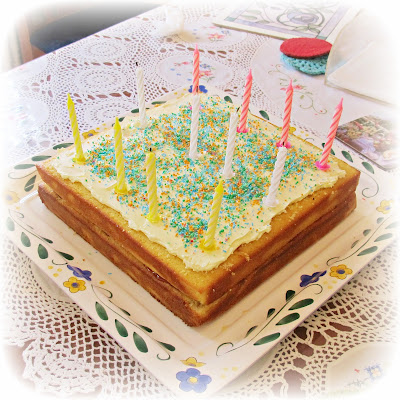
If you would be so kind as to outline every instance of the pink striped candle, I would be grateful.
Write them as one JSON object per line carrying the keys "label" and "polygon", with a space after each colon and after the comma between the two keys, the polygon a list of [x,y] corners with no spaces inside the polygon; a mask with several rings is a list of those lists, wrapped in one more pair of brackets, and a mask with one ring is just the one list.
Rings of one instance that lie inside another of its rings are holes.
{"label": "pink striped candle", "polygon": [[343,97],[335,110],[335,113],[332,121],[327,139],[323,151],[320,161],[316,161],[316,166],[321,170],[326,170],[330,168],[329,164],[327,162],[328,158],[330,154],[334,139],[335,139],[336,133],[339,123],[343,108]]}
{"label": "pink striped candle", "polygon": [[193,75],[192,88],[192,92],[193,94],[198,92],[199,88],[199,53],[197,44],[196,44],[193,56]]}
{"label": "pink striped candle", "polygon": [[286,90],[286,96],[284,114],[281,139],[277,144],[278,147],[286,146],[284,147],[289,148],[292,147],[288,141],[288,138],[290,126],[290,122],[292,105],[293,95],[293,91],[292,80],[290,80],[290,82]]}
{"label": "pink striped candle", "polygon": [[248,132],[248,130],[246,126],[249,106],[251,94],[252,82],[253,78],[252,76],[251,69],[246,79],[245,91],[244,92],[242,107],[240,118],[239,125],[237,129],[238,132]]}

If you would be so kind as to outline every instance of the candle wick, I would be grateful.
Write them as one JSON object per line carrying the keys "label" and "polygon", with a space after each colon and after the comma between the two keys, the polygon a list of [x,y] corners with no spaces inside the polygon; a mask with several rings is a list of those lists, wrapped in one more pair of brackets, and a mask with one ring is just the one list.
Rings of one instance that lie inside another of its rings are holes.
{"label": "candle wick", "polygon": [[136,66],[138,66],[138,62],[136,62]]}
{"label": "candle wick", "polygon": [[152,152],[152,148],[150,146],[149,151]]}

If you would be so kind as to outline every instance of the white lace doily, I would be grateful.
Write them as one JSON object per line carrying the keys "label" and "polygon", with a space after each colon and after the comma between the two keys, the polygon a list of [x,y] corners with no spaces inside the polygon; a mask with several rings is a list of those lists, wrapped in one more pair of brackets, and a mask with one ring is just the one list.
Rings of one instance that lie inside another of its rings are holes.
{"label": "white lace doily", "polygon": [[[74,100],[81,130],[89,130],[114,117],[137,107],[137,101],[134,70],[137,62],[144,70],[147,102],[182,85],[182,81],[190,79],[192,54],[195,41],[199,44],[202,67],[201,85],[207,82],[240,98],[249,68],[254,68],[252,103],[271,114],[280,116],[282,99],[278,79],[262,78],[264,72],[279,69],[279,61],[262,62],[276,41],[268,37],[214,27],[210,21],[219,11],[212,6],[181,8],[188,28],[184,33],[167,37],[156,36],[157,26],[164,21],[165,12],[163,7],[115,26],[11,71],[6,78],[7,93],[6,126],[15,135],[7,135],[5,156],[9,165],[59,142],[70,139],[66,100],[68,91]],[[157,399],[176,398],[156,378],[138,363],[76,305],[43,276],[31,261],[9,241],[5,239],[3,252],[4,264],[2,299],[4,306],[6,344],[26,347],[23,353],[25,368],[23,376],[32,381],[40,392],[55,394],[76,395],[80,393],[97,393],[100,398],[133,397]],[[344,367],[340,362],[344,354],[362,349],[366,346],[392,346],[397,340],[395,267],[398,263],[397,245],[392,245],[374,259],[362,272],[254,366],[235,382],[227,387],[217,398],[248,398],[298,395],[312,397],[330,394],[342,394],[364,389],[386,373],[389,361],[367,359],[347,375],[347,381],[339,376]],[[318,112],[328,104],[320,81],[309,90],[318,109],[312,111],[294,110],[294,122],[298,127],[311,129],[318,134],[323,123],[310,125],[307,120],[322,121],[324,113]],[[360,110],[366,101],[352,96]],[[378,350],[381,355],[388,351]]]}

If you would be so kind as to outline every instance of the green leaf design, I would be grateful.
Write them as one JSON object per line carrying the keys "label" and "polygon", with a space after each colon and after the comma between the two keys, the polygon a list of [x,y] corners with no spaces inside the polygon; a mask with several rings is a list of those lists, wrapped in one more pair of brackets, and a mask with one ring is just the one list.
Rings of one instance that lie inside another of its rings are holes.
{"label": "green leaf design", "polygon": [[45,237],[41,238],[48,243],[51,244],[53,243],[53,241],[47,238],[43,238]]}
{"label": "green leaf design", "polygon": [[366,236],[371,232],[371,229],[367,229],[363,231],[363,235]]}
{"label": "green leaf design", "polygon": [[13,221],[9,216],[6,221],[6,226],[9,231],[14,231],[15,229],[15,225]]}
{"label": "green leaf design", "polygon": [[286,301],[287,301],[291,300],[294,296],[295,295],[295,291],[291,290],[288,290],[286,293]]}
{"label": "green leaf design", "polygon": [[353,162],[353,160],[349,152],[345,151],[342,151],[342,154],[348,161]]}
{"label": "green leaf design", "polygon": [[143,325],[139,325],[141,328],[147,332],[151,333],[152,331],[152,329],[148,328],[148,327]]}
{"label": "green leaf design", "polygon": [[53,146],[54,151],[55,150],[69,147],[74,143],[63,143]]}
{"label": "green leaf design", "polygon": [[300,314],[298,313],[292,313],[290,314],[289,314],[280,320],[276,325],[284,325],[292,322],[300,318]]}
{"label": "green leaf design", "polygon": [[125,118],[126,117],[122,117],[118,118],[119,122],[122,122]]}
{"label": "green leaf design", "polygon": [[98,315],[102,320],[108,320],[108,315],[105,308],[98,302],[95,303],[95,308]]}
{"label": "green leaf design", "polygon": [[170,351],[175,351],[175,347],[173,345],[159,341],[158,342],[159,344],[165,348]]}
{"label": "green leaf design", "polygon": [[242,15],[242,18],[252,21],[258,20],[257,19],[257,17],[249,15]]}
{"label": "green leaf design", "polygon": [[275,333],[266,336],[260,339],[252,345],[256,346],[265,344],[273,341],[279,338],[280,337],[280,333]]}
{"label": "green leaf design", "polygon": [[363,161],[365,162],[362,162],[362,164],[366,170],[373,174],[374,174],[374,170],[371,164],[367,162]]}
{"label": "green leaf design", "polygon": [[226,96],[225,95],[224,100],[228,102],[233,103],[233,102],[230,96]]}
{"label": "green leaf design", "polygon": [[139,113],[139,108],[137,108],[132,110],[131,109],[131,113],[136,114],[134,113]]}
{"label": "green leaf design", "polygon": [[305,307],[313,303],[314,301],[313,299],[309,298],[308,299],[304,299],[297,302],[289,308],[289,310],[293,310]]}
{"label": "green leaf design", "polygon": [[219,352],[221,348],[228,346],[229,346],[230,350],[225,351],[225,353],[221,353],[224,354],[225,354],[236,349],[234,349],[234,344],[231,342],[224,342],[218,346],[216,351],[216,355],[221,355]]}
{"label": "green leaf design", "polygon": [[384,234],[375,239],[374,242],[376,242],[389,239],[389,238],[393,237],[393,234],[389,233],[385,234]]}
{"label": "green leaf design", "polygon": [[308,27],[306,26],[299,26],[301,27],[297,27],[292,30],[299,31],[307,31],[308,29]]}
{"label": "green leaf design", "polygon": [[[62,257],[70,261],[74,260],[74,257],[71,255],[70,254],[59,251],[57,251]],[[51,241],[50,243],[52,243]]]}
{"label": "green leaf design", "polygon": [[269,308],[267,315],[267,319],[275,312],[275,308],[271,308],[270,310]]}
{"label": "green leaf design", "polygon": [[397,222],[395,222],[387,226],[385,229],[390,229],[397,228],[399,224],[398,220]]}
{"label": "green leaf design", "polygon": [[31,242],[28,236],[23,232],[21,234],[21,240],[22,244],[26,247],[30,247],[31,246]]}
{"label": "green leaf design", "polygon": [[245,336],[246,337],[250,335],[252,331],[253,332],[257,327],[257,325],[252,327],[247,331],[247,332]]}
{"label": "green leaf design", "polygon": [[24,187],[24,189],[27,193],[28,192],[33,189],[36,179],[36,175],[34,176],[28,180]]}
{"label": "green leaf design", "polygon": [[40,155],[38,156],[33,156],[31,159],[32,161],[37,162],[43,161],[52,157],[48,155]]}
{"label": "green leaf design", "polygon": [[155,101],[150,104],[156,105],[163,104],[167,102],[165,101]]}
{"label": "green leaf design", "polygon": [[377,224],[381,224],[379,223],[383,222],[384,218],[382,217],[381,217],[377,219]]}
{"label": "green leaf design", "polygon": [[262,110],[259,111],[259,112],[262,117],[267,120],[269,120],[269,116],[266,111]]}
{"label": "green leaf design", "polygon": [[373,246],[371,247],[366,249],[362,251],[358,254],[356,255],[359,256],[363,256],[374,252],[377,251],[378,247],[377,246]]}
{"label": "green leaf design", "polygon": [[145,341],[144,340],[140,335],[135,332],[134,331],[133,336],[134,342],[137,348],[140,352],[146,353],[148,352],[148,348]]}
{"label": "green leaf design", "polygon": [[355,248],[354,247],[359,241],[360,240],[356,240],[351,246],[351,248]]}
{"label": "green leaf design", "polygon": [[131,316],[131,314],[126,310],[120,307],[118,307],[122,312],[128,316]]}
{"label": "green leaf design", "polygon": [[126,315],[129,316],[131,316],[131,314],[126,310],[116,304],[112,301],[110,299],[110,302]]}
{"label": "green leaf design", "polygon": [[14,166],[14,169],[20,170],[24,169],[28,169],[36,166],[34,165],[36,164],[18,164]]}
{"label": "green leaf design", "polygon": [[41,259],[45,259],[48,258],[48,252],[46,248],[41,244],[39,244],[38,247],[38,254]]}
{"label": "green leaf design", "polygon": [[118,332],[122,337],[126,337],[128,336],[128,332],[126,328],[121,322],[116,319],[115,320],[115,326]]}

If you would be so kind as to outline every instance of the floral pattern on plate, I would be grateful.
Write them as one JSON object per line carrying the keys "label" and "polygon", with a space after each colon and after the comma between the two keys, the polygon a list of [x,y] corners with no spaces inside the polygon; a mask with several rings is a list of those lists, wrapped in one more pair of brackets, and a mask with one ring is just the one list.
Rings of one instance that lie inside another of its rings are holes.
{"label": "floral pattern on plate", "polygon": [[[35,191],[39,180],[35,165],[55,154],[58,148],[68,147],[72,143],[62,143],[13,167],[8,174],[7,187],[12,187],[6,195],[13,204],[9,208],[5,220],[7,232],[12,240],[61,288],[98,323],[174,392],[214,393],[241,373],[287,335],[309,315],[328,299],[394,239],[398,224],[395,213],[394,201],[384,193],[383,186],[389,175],[362,160],[353,152],[337,147],[332,148],[335,154],[357,168],[362,172],[357,193],[361,219],[342,234],[331,240],[342,241],[340,246],[326,246],[322,252],[316,245],[313,256],[314,266],[306,263],[270,293],[260,286],[261,296],[253,306],[244,299],[232,311],[236,316],[232,323],[235,329],[224,326],[225,316],[200,329],[186,327],[175,317],[166,313],[160,305],[139,287],[135,286],[135,290],[120,289],[121,279],[116,282],[112,277],[123,273],[105,259],[101,259],[91,247],[42,206]],[[321,138],[307,137],[322,149]],[[166,99],[152,102],[155,107]],[[246,316],[238,319],[236,315]]]}

